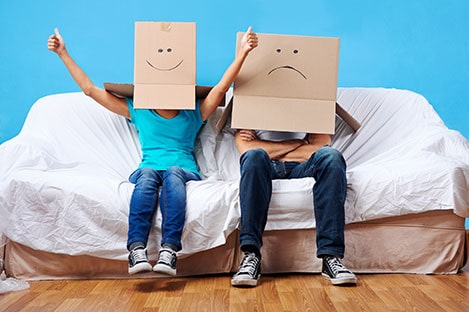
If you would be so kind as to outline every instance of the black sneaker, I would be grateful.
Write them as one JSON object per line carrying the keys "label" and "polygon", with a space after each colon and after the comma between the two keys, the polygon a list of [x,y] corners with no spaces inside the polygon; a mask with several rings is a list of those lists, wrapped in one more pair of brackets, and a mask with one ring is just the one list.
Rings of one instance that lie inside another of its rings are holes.
{"label": "black sneaker", "polygon": [[339,258],[334,256],[324,256],[322,264],[322,276],[327,279],[331,281],[333,285],[352,284],[356,284],[357,280],[356,276],[342,264]]}
{"label": "black sneaker", "polygon": [[162,247],[159,252],[159,256],[158,260],[156,264],[153,268],[153,271],[156,272],[174,276],[176,275],[176,269],[177,255],[175,251],[170,248]]}
{"label": "black sneaker", "polygon": [[231,286],[244,286],[253,287],[257,285],[260,276],[261,270],[261,260],[255,253],[249,252],[244,252],[243,258],[239,266],[238,272],[232,277],[231,282]]}
{"label": "black sneaker", "polygon": [[146,249],[142,248],[136,248],[132,250],[131,250],[128,257],[129,261],[128,273],[130,274],[134,274],[144,272],[150,272],[152,269],[152,267],[147,256],[147,252]]}

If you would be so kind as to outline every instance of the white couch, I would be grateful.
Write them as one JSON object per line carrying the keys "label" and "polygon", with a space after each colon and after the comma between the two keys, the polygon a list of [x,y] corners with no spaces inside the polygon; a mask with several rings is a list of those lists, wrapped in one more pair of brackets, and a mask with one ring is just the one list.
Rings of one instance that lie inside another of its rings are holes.
{"label": "white couch", "polygon": [[[8,239],[5,258],[9,275],[31,279],[62,278],[126,277],[127,254],[126,247],[128,206],[133,186],[127,178],[140,162],[139,142],[134,127],[123,118],[106,110],[82,93],[67,93],[47,96],[38,100],[32,107],[20,135],[0,145],[0,230]],[[424,97],[410,91],[378,88],[338,88],[338,102],[363,124],[356,134],[338,118],[332,145],[343,153],[348,165],[348,191],[346,205],[346,265],[359,272],[457,273],[466,260],[464,218],[469,216],[469,141],[457,132],[447,128]],[[240,215],[238,200],[239,156],[233,144],[233,130],[227,127],[219,133],[213,127],[224,108],[220,106],[200,133],[196,148],[196,155],[204,180],[187,184],[188,202],[182,249],[179,255],[178,269],[179,275],[190,275],[231,272],[236,269],[239,257],[237,235]],[[273,194],[265,236],[263,267],[265,273],[288,272],[320,272],[320,262],[315,257],[315,225],[312,204],[313,178],[273,181]],[[161,212],[157,213],[149,243],[149,257],[155,261],[160,237]]]}

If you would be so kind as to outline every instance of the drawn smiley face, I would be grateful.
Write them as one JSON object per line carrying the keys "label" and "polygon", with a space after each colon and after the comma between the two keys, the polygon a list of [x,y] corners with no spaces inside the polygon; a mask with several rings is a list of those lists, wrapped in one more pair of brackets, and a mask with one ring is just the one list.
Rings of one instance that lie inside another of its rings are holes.
{"label": "drawn smiley face", "polygon": [[196,33],[195,23],[185,22],[136,22],[135,29],[134,81],[135,84],[191,85],[195,84],[196,72]]}
{"label": "drawn smiley face", "polygon": [[[293,66],[289,65],[282,65],[274,68],[269,71],[267,75],[272,75],[275,71],[280,70],[290,70],[295,72],[300,75],[303,79],[307,80],[307,76],[298,69]],[[276,48],[275,51],[276,54],[279,55],[283,54],[287,59],[289,59],[293,57],[298,56],[300,52],[298,49],[283,50],[280,48]]]}
{"label": "drawn smiley face", "polygon": [[[177,60],[173,63],[176,65],[169,64],[169,68],[167,67],[158,66],[154,64],[158,61],[158,57],[159,55],[163,55],[166,53],[169,55],[174,54],[172,55],[176,55],[176,53],[173,53],[173,48],[169,47],[165,49],[161,48],[158,48],[156,54],[157,57],[151,60],[149,59],[144,60],[146,61],[146,62],[150,67],[159,71],[163,71],[163,72],[167,71],[171,71],[177,69],[182,64],[184,60],[183,59]],[[166,65],[168,65],[168,64],[166,64],[168,61],[168,57],[165,57],[165,62],[161,62]],[[173,57],[169,57],[170,60]]]}

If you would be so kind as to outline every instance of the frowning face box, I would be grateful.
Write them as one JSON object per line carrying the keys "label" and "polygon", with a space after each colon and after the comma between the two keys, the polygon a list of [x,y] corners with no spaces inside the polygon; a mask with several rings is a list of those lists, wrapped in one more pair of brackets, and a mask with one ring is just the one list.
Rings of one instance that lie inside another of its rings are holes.
{"label": "frowning face box", "polygon": [[[234,84],[232,117],[231,126],[235,128],[258,129],[333,134],[335,129],[335,115],[338,72],[339,38],[332,38],[266,34],[258,34],[259,46],[251,52]],[[238,44],[242,35],[238,33]]]}
{"label": "frowning face box", "polygon": [[196,57],[196,24],[188,22],[135,22],[134,85],[134,108],[173,109],[195,109]]}

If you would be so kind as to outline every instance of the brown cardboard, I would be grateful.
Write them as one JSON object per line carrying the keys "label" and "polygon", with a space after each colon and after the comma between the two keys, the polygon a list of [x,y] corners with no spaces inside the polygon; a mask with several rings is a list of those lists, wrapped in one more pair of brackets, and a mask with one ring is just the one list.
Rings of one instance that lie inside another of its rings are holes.
{"label": "brown cardboard", "polygon": [[351,128],[355,133],[361,127],[361,123],[357,120],[349,113],[338,103],[336,103],[336,114],[351,127]]}
{"label": "brown cardboard", "polygon": [[[134,85],[129,83],[117,83],[105,82],[104,85],[105,90],[118,96],[123,97],[133,98],[134,94]],[[205,98],[213,87],[209,86],[200,86],[196,85],[195,88],[195,99],[201,99]],[[223,107],[225,103],[223,99],[219,105]]]}
{"label": "brown cardboard", "polygon": [[[362,124],[358,121],[341,106],[336,102],[336,114],[349,125],[354,132],[358,131]],[[215,127],[218,132],[222,130],[229,121],[232,115],[233,97],[226,106],[223,112],[216,124]],[[231,126],[231,124],[228,125]]]}
{"label": "brown cardboard", "polygon": [[195,101],[196,63],[196,24],[187,22],[135,22],[134,85],[134,108],[171,109],[195,109]]}
{"label": "brown cardboard", "polygon": [[[257,34],[259,39],[259,46],[250,53],[243,66],[234,84],[233,103],[231,121],[231,127],[238,128],[333,134],[335,130],[335,122],[337,87],[338,72],[339,38],[334,38],[265,34]],[[243,33],[238,33],[238,46],[241,37]],[[349,120],[355,120],[348,113]],[[226,120],[226,116],[221,117]]]}
{"label": "brown cardboard", "polygon": [[118,83],[104,82],[104,86],[105,90],[117,96],[122,97],[133,98],[134,92],[134,85],[129,83]]}

